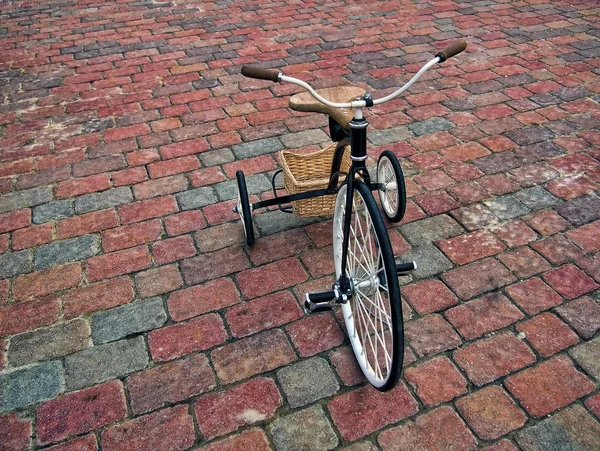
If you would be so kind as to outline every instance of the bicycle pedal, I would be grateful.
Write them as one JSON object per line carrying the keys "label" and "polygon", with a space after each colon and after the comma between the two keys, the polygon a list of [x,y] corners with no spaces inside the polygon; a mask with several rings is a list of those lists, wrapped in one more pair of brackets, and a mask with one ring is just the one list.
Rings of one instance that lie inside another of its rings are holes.
{"label": "bicycle pedal", "polygon": [[398,276],[411,274],[410,273],[413,271],[417,269],[417,263],[414,261],[410,261],[412,262],[396,264],[396,271]]}
{"label": "bicycle pedal", "polygon": [[304,305],[304,310],[306,314],[315,312],[332,310],[336,305],[337,296],[335,291],[327,291],[329,292],[313,293],[306,293]]}

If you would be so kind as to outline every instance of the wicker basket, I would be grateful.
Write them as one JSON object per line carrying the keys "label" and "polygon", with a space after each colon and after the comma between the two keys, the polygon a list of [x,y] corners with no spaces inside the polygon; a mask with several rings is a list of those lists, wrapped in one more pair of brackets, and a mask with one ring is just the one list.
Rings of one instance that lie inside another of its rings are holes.
{"label": "wicker basket", "polygon": [[[330,146],[320,151],[308,154],[297,154],[287,151],[280,151],[280,163],[283,170],[285,187],[289,194],[294,194],[307,191],[327,188],[329,180],[332,162],[336,147],[336,142]],[[334,209],[335,195],[326,195],[292,202],[295,214],[300,217],[323,216],[331,215]],[[340,168],[340,172],[348,172],[351,165],[350,148],[346,145]],[[345,179],[341,176],[339,182]]]}

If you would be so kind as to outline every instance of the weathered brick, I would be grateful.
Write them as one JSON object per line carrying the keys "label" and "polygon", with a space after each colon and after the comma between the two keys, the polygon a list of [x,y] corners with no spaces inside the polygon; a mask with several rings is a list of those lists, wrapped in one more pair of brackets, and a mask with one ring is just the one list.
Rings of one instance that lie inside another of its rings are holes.
{"label": "weathered brick", "polygon": [[96,437],[94,434],[88,434],[88,435],[74,439],[68,442],[67,442],[47,448],[45,450],[52,451],[97,451],[98,447]]}
{"label": "weathered brick", "polygon": [[403,383],[399,383],[392,389],[382,393],[369,385],[338,396],[328,403],[328,409],[337,428],[344,440],[353,441],[370,434],[388,425],[413,415],[418,412],[418,405]]}
{"label": "weathered brick", "polygon": [[174,236],[200,229],[206,226],[206,222],[201,212],[196,210],[192,210],[165,217],[164,221],[167,232],[170,236]]}
{"label": "weathered brick", "polygon": [[[477,441],[458,414],[449,406],[444,406],[419,416],[412,422],[408,422],[404,425],[395,427],[384,432],[379,435],[378,442],[384,451],[399,451],[403,449],[410,449],[416,443],[427,444],[428,449],[438,451],[449,449],[460,451],[469,451],[476,448]],[[445,431],[441,435],[440,431]]]}
{"label": "weathered brick", "polygon": [[201,208],[215,203],[218,201],[217,197],[212,187],[202,187],[198,188],[192,189],[176,195],[178,201],[181,207],[181,210],[188,210]]}
{"label": "weathered brick", "polygon": [[81,214],[99,210],[111,208],[120,205],[132,202],[133,198],[129,187],[121,187],[117,188],[114,188],[98,193],[87,194],[76,198],[74,203],[76,213]]}
{"label": "weathered brick", "polygon": [[212,311],[221,309],[239,302],[239,296],[233,282],[227,278],[223,278],[211,281],[204,285],[200,285],[173,292],[169,297],[168,302],[169,313],[175,321],[180,321]]}
{"label": "weathered brick", "polygon": [[543,313],[526,322],[519,324],[516,329],[520,332],[524,333],[527,340],[538,352],[543,357],[548,357],[558,352],[579,342],[577,335],[563,322],[554,315],[550,313]]}
{"label": "weathered brick", "polygon": [[455,263],[459,265],[463,265],[482,258],[494,255],[505,249],[505,246],[491,233],[484,231],[478,231],[459,236],[448,240],[436,242],[437,246]]}
{"label": "weathered brick", "polygon": [[95,344],[99,344],[121,339],[133,334],[159,328],[166,322],[167,316],[163,306],[162,299],[157,297],[142,301],[131,303],[105,311],[93,314],[91,319],[92,333],[92,337]]}
{"label": "weathered brick", "polygon": [[523,218],[527,223],[529,225],[539,233],[546,236],[550,236],[566,229],[569,227],[569,223],[554,212],[544,210],[546,211],[541,211]]}
{"label": "weathered brick", "polygon": [[454,355],[454,359],[476,385],[480,386],[497,379],[525,366],[530,365],[536,361],[535,355],[522,341],[510,333],[506,332],[487,339],[480,340],[456,351]]}
{"label": "weathered brick", "polygon": [[598,354],[600,351],[600,339],[596,338],[581,344],[571,349],[569,353],[574,360],[591,376],[597,381],[600,380],[600,363],[597,358]]}
{"label": "weathered brick", "polygon": [[515,439],[523,451],[534,451],[544,449],[551,449],[556,446],[573,449],[594,449],[600,447],[600,426],[581,405],[573,405],[541,421],[518,432]]}
{"label": "weathered brick", "polygon": [[278,371],[277,376],[279,382],[291,407],[294,408],[301,407],[313,403],[318,400],[333,395],[338,391],[340,387],[330,366],[326,360],[317,357],[288,366]]}
{"label": "weathered brick", "polygon": [[594,390],[595,384],[583,374],[576,370],[568,357],[561,355],[548,360],[533,368],[527,369],[506,379],[504,384],[513,395],[517,398],[528,413],[535,418],[541,417],[569,404]]}
{"label": "weathered brick", "polygon": [[177,212],[178,208],[175,199],[171,196],[164,196],[166,197],[155,198],[140,202],[133,203],[119,207],[119,214],[123,223],[125,224],[143,221],[149,219],[166,215],[172,213]]}
{"label": "weathered brick", "polygon": [[570,200],[561,204],[555,208],[556,212],[572,224],[579,226],[600,218],[600,197],[591,194]]}
{"label": "weathered brick", "polygon": [[190,171],[200,168],[199,160],[193,155],[153,163],[147,166],[151,178],[159,178]]}
{"label": "weathered brick", "polygon": [[58,320],[60,312],[60,301],[55,297],[49,296],[22,303],[13,304],[3,307],[0,311],[0,336],[4,336],[16,334],[54,323]]}
{"label": "weathered brick", "polygon": [[38,224],[44,223],[51,220],[58,220],[70,217],[74,215],[73,201],[69,200],[60,200],[46,203],[37,207],[33,208],[33,223]]}
{"label": "weathered brick", "polygon": [[148,268],[151,264],[151,258],[147,248],[144,246],[140,246],[134,248],[94,257],[88,260],[86,264],[86,274],[88,281],[92,282],[107,278],[142,270]]}
{"label": "weathered brick", "polygon": [[0,412],[5,412],[20,409],[29,405],[54,398],[63,390],[64,378],[64,373],[62,365],[59,361],[49,361],[0,375],[0,386],[2,386],[2,391],[0,394]]}
{"label": "weathered brick", "polygon": [[118,225],[118,219],[115,211],[113,209],[93,212],[62,220],[57,223],[56,228],[57,238],[61,239],[70,238],[90,233],[96,232],[115,227]]}
{"label": "weathered brick", "polygon": [[53,239],[53,225],[49,223],[38,225],[14,231],[12,235],[12,244],[13,250],[20,250],[37,246],[43,244],[50,243]]}
{"label": "weathered brick", "polygon": [[300,283],[306,280],[306,274],[297,259],[288,258],[259,268],[244,271],[237,276],[238,283],[243,294],[248,298],[253,298]]}
{"label": "weathered brick", "polygon": [[102,432],[101,441],[105,450],[120,450],[141,451],[147,449],[150,443],[157,449],[169,449],[175,451],[188,449],[195,441],[195,434],[193,422],[186,405],[180,405],[127,421],[119,425],[110,427]]}
{"label": "weathered brick", "polygon": [[[226,315],[227,321],[233,336],[238,337],[246,336],[266,329],[273,328],[297,319],[302,316],[302,312],[297,303],[293,295],[288,291],[283,291],[241,304],[236,305],[228,310]],[[218,297],[222,297],[220,293]],[[237,295],[233,299],[237,299]],[[193,301],[197,302],[197,298]]]}
{"label": "weathered brick", "polygon": [[209,439],[235,431],[242,426],[249,425],[270,418],[283,403],[282,398],[273,380],[264,378],[257,378],[222,392],[205,395],[199,398],[195,404],[196,417],[203,437]]}
{"label": "weathered brick", "polygon": [[344,336],[333,317],[327,313],[322,315],[314,315],[300,320],[287,327],[287,331],[294,344],[301,356],[305,357],[313,355],[325,350],[341,344],[344,340]]}
{"label": "weathered brick", "polygon": [[2,443],[6,451],[22,451],[30,448],[31,444],[31,440],[32,426],[29,420],[19,418],[14,412],[0,417],[0,443]]}
{"label": "weathered brick", "polygon": [[0,278],[5,279],[11,278],[22,274],[29,273],[33,268],[31,257],[31,252],[27,250],[21,250],[23,251],[12,252],[0,255]]}
{"label": "weathered brick", "polygon": [[479,437],[485,440],[493,440],[523,426],[527,420],[526,415],[518,408],[514,402],[502,388],[498,386],[489,386],[456,401],[457,408]]}
{"label": "weathered brick", "polygon": [[108,175],[104,174],[99,174],[86,177],[78,178],[61,182],[55,187],[55,194],[58,199],[64,199],[106,190],[110,188],[110,181]]}
{"label": "weathered brick", "polygon": [[467,392],[467,382],[456,368],[447,357],[437,357],[433,359],[421,364],[405,370],[405,376],[406,380],[415,390],[417,395],[423,403],[429,406],[434,406],[451,400]]}
{"label": "weathered brick", "polygon": [[39,188],[34,188],[6,194],[1,197],[0,202],[0,213],[4,213],[23,209],[33,207],[50,202],[52,199],[52,190],[48,187],[41,187]]}
{"label": "weathered brick", "polygon": [[134,296],[133,285],[130,279],[126,277],[122,277],[77,288],[66,293],[62,298],[62,304],[65,318],[69,319],[96,311],[102,310],[126,303],[132,300]]}
{"label": "weathered brick", "polygon": [[115,378],[123,376],[146,367],[149,361],[144,338],[141,336],[134,338],[91,347],[74,354],[69,355],[65,359],[66,381],[67,389],[74,390],[89,386]]}
{"label": "weathered brick", "polygon": [[80,283],[82,278],[82,272],[80,264],[76,263],[55,267],[45,270],[33,272],[29,274],[20,276],[13,282],[13,297],[18,300],[24,300],[33,296],[43,296],[58,291],[74,287]]}
{"label": "weathered brick", "polygon": [[318,406],[314,406],[309,408],[275,420],[269,429],[277,450],[287,449],[292,450],[311,449],[328,450],[336,448],[339,442],[335,433],[323,411],[322,407]]}
{"label": "weathered brick", "polygon": [[74,321],[62,323],[43,329],[38,329],[34,331],[12,336],[7,354],[8,359],[12,366],[21,366],[38,361],[49,360],[63,357],[86,348],[89,342],[90,332],[89,325],[83,320],[74,320]]}
{"label": "weathered brick", "polygon": [[37,270],[86,259],[95,255],[100,251],[100,239],[95,235],[85,235],[78,237],[54,242],[50,244],[40,246],[35,250],[34,265]]}
{"label": "weathered brick", "polygon": [[31,224],[31,209],[24,209],[22,210],[14,211],[0,215],[0,233],[10,232],[11,231],[27,227]]}
{"label": "weathered brick", "polygon": [[144,200],[159,196],[163,196],[179,192],[184,191],[188,188],[188,180],[184,175],[181,174],[175,175],[143,182],[133,186],[134,194],[137,200]]}
{"label": "weathered brick", "polygon": [[186,284],[196,284],[204,282],[234,273],[248,268],[249,264],[245,254],[240,246],[232,246],[227,248],[193,258],[184,260],[180,264],[181,270],[184,276]]}
{"label": "weathered brick", "polygon": [[151,269],[137,274],[136,273],[135,279],[138,289],[138,293],[141,298],[148,297],[169,292],[181,287],[183,283],[177,267],[176,265],[169,265]]}
{"label": "weathered brick", "polygon": [[503,295],[499,292],[494,292],[475,300],[470,301],[455,307],[443,313],[447,319],[459,332],[466,339],[475,339],[485,334],[505,327],[518,321],[525,316]]}
{"label": "weathered brick", "polygon": [[160,220],[156,219],[115,228],[107,231],[102,234],[102,247],[106,253],[136,246],[141,244],[158,240],[163,230]]}
{"label": "weathered brick", "polygon": [[462,341],[459,336],[445,320],[439,315],[430,315],[422,318],[410,321],[405,324],[405,333],[408,341],[416,352],[421,356],[432,355],[453,348],[458,347]]}
{"label": "weathered brick", "polygon": [[367,380],[359,367],[352,349],[350,346],[343,346],[329,353],[330,362],[334,365],[339,377],[346,386],[354,386],[364,382]]}
{"label": "weathered brick", "polygon": [[585,339],[591,338],[600,328],[600,305],[589,297],[586,296],[579,299],[572,301],[557,308],[556,310],[563,319],[568,323]]}
{"label": "weathered brick", "polygon": [[131,398],[132,410],[137,414],[144,413],[162,407],[168,403],[175,403],[210,390],[215,387],[215,379],[211,370],[206,356],[199,354],[186,359],[182,359],[154,367],[148,370],[136,373],[128,378],[127,385]]}
{"label": "weathered brick", "polygon": [[548,272],[543,275],[544,280],[561,295],[568,299],[572,299],[580,296],[598,288],[600,286],[595,283],[593,279],[588,276],[582,271],[574,265],[564,265],[561,267]]}
{"label": "weathered brick", "polygon": [[285,336],[281,330],[277,329],[259,334],[246,339],[229,344],[215,350],[210,354],[213,365],[220,380],[226,384],[242,380],[254,375],[266,372],[294,361],[296,357]]}
{"label": "weathered brick", "polygon": [[160,361],[171,360],[178,357],[189,354],[195,351],[202,351],[211,348],[224,342],[227,338],[227,333],[219,316],[215,314],[209,314],[192,319],[188,322],[175,324],[152,331],[148,335],[148,343],[153,361]]}
{"label": "weathered brick", "polygon": [[269,443],[266,434],[260,429],[256,428],[247,430],[239,434],[230,436],[228,438],[214,442],[201,448],[202,451],[234,451],[244,449],[259,451],[271,451],[272,449]]}
{"label": "weathered brick", "polygon": [[494,259],[486,259],[481,261],[472,263],[465,266],[451,270],[442,275],[443,279],[458,296],[463,299],[468,299],[477,295],[503,286],[515,281],[515,278],[507,269]]}

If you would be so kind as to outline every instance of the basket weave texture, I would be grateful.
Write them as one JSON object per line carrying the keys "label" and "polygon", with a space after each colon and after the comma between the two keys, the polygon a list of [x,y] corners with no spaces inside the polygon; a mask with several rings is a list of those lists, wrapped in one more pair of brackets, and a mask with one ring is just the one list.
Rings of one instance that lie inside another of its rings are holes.
{"label": "basket weave texture", "polygon": [[[298,154],[288,151],[281,151],[279,157],[284,176],[284,185],[290,195],[307,191],[327,188],[329,181],[332,162],[336,147],[336,142],[325,149],[309,154]],[[331,215],[334,209],[335,195],[326,195],[292,202],[294,213],[300,217],[323,216]],[[347,173],[351,167],[350,147],[346,146],[339,171]],[[339,182],[343,181],[345,177],[341,175]]]}

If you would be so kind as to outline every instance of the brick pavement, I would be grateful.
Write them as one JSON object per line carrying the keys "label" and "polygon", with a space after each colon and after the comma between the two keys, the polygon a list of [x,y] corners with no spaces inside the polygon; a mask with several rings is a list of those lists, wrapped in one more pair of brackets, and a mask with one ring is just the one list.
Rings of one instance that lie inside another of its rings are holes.
{"label": "brick pavement", "polygon": [[[596,1],[457,1],[403,2],[101,1],[50,0],[42,2],[9,1],[0,6],[0,450],[103,450],[374,449],[535,450],[600,448],[600,337],[600,107],[600,9]],[[405,375],[395,390],[381,394],[366,385],[354,362],[342,324],[334,313],[304,317],[298,303],[306,290],[327,287],[332,277],[330,221],[301,221],[272,210],[255,214],[259,237],[253,249],[244,247],[241,226],[231,212],[235,170],[245,170],[252,199],[269,197],[269,177],[277,165],[274,152],[286,148],[317,149],[327,141],[325,116],[300,114],[286,108],[293,87],[245,79],[239,74],[242,63],[281,68],[321,87],[364,82],[381,94],[405,80],[434,52],[454,38],[466,38],[469,51],[429,73],[403,97],[371,112],[371,157],[388,147],[402,157],[410,198],[406,220],[389,230],[396,250],[419,261],[419,271],[403,285],[407,343]]]}

